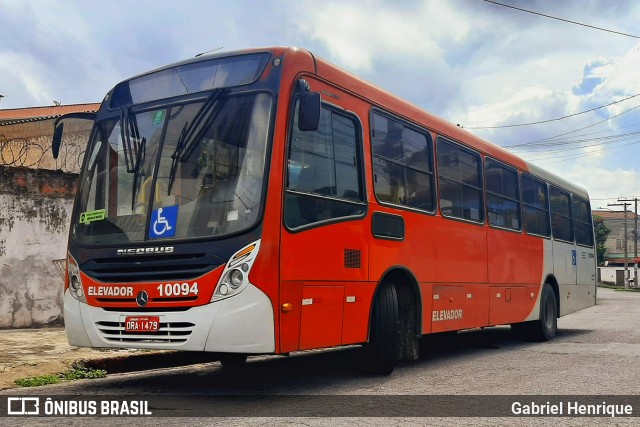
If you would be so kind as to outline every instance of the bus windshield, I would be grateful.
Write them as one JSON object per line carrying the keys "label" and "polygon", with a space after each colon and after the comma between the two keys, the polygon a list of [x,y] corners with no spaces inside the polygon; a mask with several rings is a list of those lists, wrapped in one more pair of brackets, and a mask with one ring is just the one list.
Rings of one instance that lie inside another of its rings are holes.
{"label": "bus windshield", "polygon": [[88,155],[80,179],[80,200],[73,219],[73,237],[83,243],[118,243],[154,240],[220,236],[242,231],[256,225],[260,215],[266,150],[272,103],[271,95],[264,93],[229,95],[219,88],[205,100],[154,109],[134,110],[123,108],[120,116],[100,121],[97,125],[88,148]]}

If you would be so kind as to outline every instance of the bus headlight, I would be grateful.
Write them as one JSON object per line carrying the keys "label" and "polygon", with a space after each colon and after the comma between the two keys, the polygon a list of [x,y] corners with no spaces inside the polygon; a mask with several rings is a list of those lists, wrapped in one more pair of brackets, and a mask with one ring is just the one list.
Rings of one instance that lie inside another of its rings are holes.
{"label": "bus headlight", "polygon": [[80,273],[79,267],[77,261],[68,253],[67,263],[67,267],[69,280],[69,289],[72,296],[76,299],[80,301],[85,303],[87,302],[84,293]]}
{"label": "bus headlight", "polygon": [[251,268],[259,250],[260,240],[258,240],[245,247],[233,255],[226,265],[212,297],[211,302],[217,301],[226,298],[239,294],[249,283],[248,279]]}
{"label": "bus headlight", "polygon": [[243,272],[238,269],[232,269],[229,275],[230,283],[233,288],[237,288],[243,283],[244,277]]}

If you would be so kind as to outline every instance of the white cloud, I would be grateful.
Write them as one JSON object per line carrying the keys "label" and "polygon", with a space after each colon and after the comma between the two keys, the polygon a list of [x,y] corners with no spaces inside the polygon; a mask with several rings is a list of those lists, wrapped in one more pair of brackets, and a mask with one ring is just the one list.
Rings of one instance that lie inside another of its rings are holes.
{"label": "white cloud", "polygon": [[[431,35],[438,31],[432,26],[425,24],[433,9],[438,6],[431,3],[423,4],[415,9],[398,8],[396,3],[377,1],[366,3],[364,8],[362,3],[331,1],[326,1],[320,6],[316,3],[304,2],[313,12],[299,16],[298,30],[312,39],[324,45],[330,56],[344,67],[354,72],[371,72],[377,62],[388,60],[390,54],[393,58],[402,57],[419,57],[427,59],[442,58],[443,49]],[[446,5],[440,9],[443,15],[448,14]],[[459,38],[464,35],[464,31],[458,31],[455,37]]]}
{"label": "white cloud", "polygon": [[[600,198],[622,195],[640,194],[640,185],[636,185],[640,164],[639,147],[640,137],[628,133],[639,131],[640,123],[640,97],[566,119],[536,125],[492,130],[471,130],[481,136],[505,146],[543,140],[546,145],[526,150],[519,148],[513,151],[528,160],[568,180],[585,186],[593,197]],[[494,82],[499,73],[493,72],[472,78],[465,84],[474,94],[468,94],[463,98],[482,101],[476,104],[455,103],[454,116],[468,128],[474,125],[483,126],[509,125],[544,121],[584,111],[627,98],[640,92],[640,82],[637,78],[637,71],[640,67],[640,42],[620,56],[594,56],[587,60],[579,71],[573,77],[574,84],[568,84],[565,76],[562,85],[540,79],[536,85],[526,84],[518,88],[516,84],[523,81],[514,74]],[[510,70],[529,68],[535,70],[537,65],[526,59],[523,64],[515,64]]]}
{"label": "white cloud", "polygon": [[521,88],[517,91],[511,87],[506,87],[500,90],[500,100],[493,103],[470,107],[467,113],[471,124],[468,128],[472,127],[475,125],[485,127],[513,123],[522,123],[534,117],[539,117],[547,113],[544,107],[545,101],[555,100],[553,91],[543,86],[537,86],[530,86]]}
{"label": "white cloud", "polygon": [[[0,0],[0,64],[2,108],[15,108],[50,103],[54,99],[68,103],[100,101],[108,89],[123,78],[223,45],[226,50],[250,46],[293,45],[305,48],[431,112],[464,126],[509,124],[546,120],[604,105],[640,92],[640,46],[635,40],[551,20],[478,1],[460,0],[362,1],[340,0],[285,0],[267,5],[258,1],[195,0],[169,6],[156,0],[73,1]],[[584,185],[593,193],[629,194],[636,190],[629,182],[638,178],[638,148],[632,145],[609,151],[630,141],[622,142],[535,157],[541,166]],[[547,2],[534,2],[527,8],[629,33],[637,32],[640,4],[626,2],[566,0],[561,6]],[[587,114],[538,126],[476,132],[503,146],[546,138],[576,130],[620,113],[640,103],[640,97]],[[631,132],[640,121],[640,108],[596,127],[565,136],[570,138],[614,135],[603,131]],[[573,154],[575,158],[557,164],[559,157]]]}
{"label": "white cloud", "polygon": [[[32,57],[10,52],[6,53],[0,53],[0,75],[6,76],[3,80],[2,96],[4,95],[7,101],[11,101],[13,97],[25,97],[31,100],[32,105],[51,105],[53,97],[47,84],[47,71],[39,67],[37,62]],[[14,75],[15,69],[22,70],[19,79]]]}

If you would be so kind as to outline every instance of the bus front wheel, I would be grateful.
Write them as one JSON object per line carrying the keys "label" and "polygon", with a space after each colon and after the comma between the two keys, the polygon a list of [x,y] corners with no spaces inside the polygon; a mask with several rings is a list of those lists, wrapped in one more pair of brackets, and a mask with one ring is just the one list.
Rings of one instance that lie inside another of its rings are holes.
{"label": "bus front wheel", "polygon": [[243,354],[227,353],[229,354],[224,354],[220,356],[220,362],[223,368],[228,371],[234,371],[239,369],[245,366],[247,359],[247,355]]}
{"label": "bus front wheel", "polygon": [[398,300],[395,288],[392,283],[387,282],[383,282],[380,286],[373,303],[369,341],[364,347],[365,368],[367,372],[376,374],[389,375],[393,370],[397,361],[399,326],[399,315]]}

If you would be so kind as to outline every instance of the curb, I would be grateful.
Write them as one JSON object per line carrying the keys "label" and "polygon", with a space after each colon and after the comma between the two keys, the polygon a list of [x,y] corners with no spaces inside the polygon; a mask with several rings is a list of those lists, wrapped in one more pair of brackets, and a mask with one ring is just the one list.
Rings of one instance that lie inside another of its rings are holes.
{"label": "curb", "polygon": [[100,359],[79,359],[73,362],[74,365],[88,368],[105,370],[108,374],[133,372],[165,368],[170,368],[205,363],[212,363],[220,360],[220,355],[215,353],[183,352],[177,352],[169,351],[167,352],[154,352],[146,354],[139,354],[111,357],[107,357]]}

